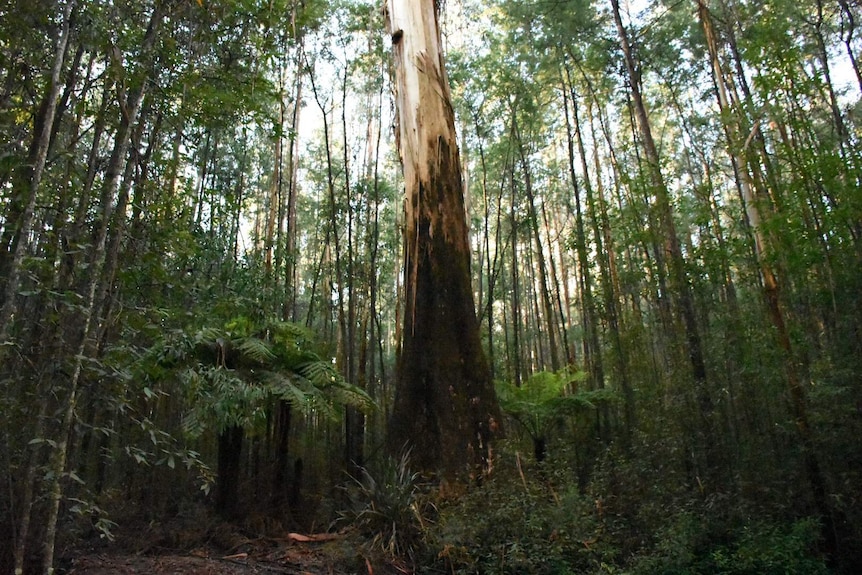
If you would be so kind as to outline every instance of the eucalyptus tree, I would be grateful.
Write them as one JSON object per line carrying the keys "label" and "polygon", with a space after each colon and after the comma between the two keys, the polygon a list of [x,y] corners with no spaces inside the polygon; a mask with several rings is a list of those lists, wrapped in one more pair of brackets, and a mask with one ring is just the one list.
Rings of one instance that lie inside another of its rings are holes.
{"label": "eucalyptus tree", "polygon": [[397,141],[402,161],[405,189],[405,222],[404,247],[405,302],[401,354],[398,359],[396,396],[388,432],[389,449],[395,453],[407,446],[412,448],[416,465],[430,471],[441,470],[450,479],[480,472],[488,465],[492,440],[501,424],[499,409],[479,334],[470,273],[470,257],[459,154],[456,141],[454,117],[439,28],[439,5],[432,1],[408,2],[393,0],[387,7],[387,29],[392,41],[398,126]]}
{"label": "eucalyptus tree", "polygon": [[[812,428],[804,357],[820,353],[790,334],[795,328],[811,333],[808,316],[832,313],[810,302],[809,289],[835,298],[834,286],[831,266],[843,258],[856,259],[847,249],[854,243],[853,216],[842,221],[831,218],[842,199],[844,186],[857,178],[859,151],[845,139],[847,124],[837,104],[826,46],[824,5],[818,2],[783,7],[767,16],[771,30],[755,35],[720,23],[727,13],[745,17],[737,5],[698,3],[698,13],[730,163],[752,240],[751,245],[768,324],[775,336],[771,344],[780,349],[782,370],[790,399],[789,411],[795,423],[801,448],[801,464],[812,490],[815,508],[823,517],[825,538],[833,552],[845,534],[840,511],[834,510],[827,497],[826,480],[817,450],[812,447],[816,433]],[[810,275],[812,267],[818,271],[812,279],[800,281],[800,263]],[[763,42],[768,33],[782,38],[780,42]],[[805,236],[821,238],[815,242],[801,241]],[[836,245],[826,238],[846,237]],[[768,125],[757,114],[767,115]],[[792,310],[806,309],[801,316]],[[810,69],[803,61],[816,63]],[[821,256],[809,259],[814,251]],[[790,254],[791,243],[797,255]]]}

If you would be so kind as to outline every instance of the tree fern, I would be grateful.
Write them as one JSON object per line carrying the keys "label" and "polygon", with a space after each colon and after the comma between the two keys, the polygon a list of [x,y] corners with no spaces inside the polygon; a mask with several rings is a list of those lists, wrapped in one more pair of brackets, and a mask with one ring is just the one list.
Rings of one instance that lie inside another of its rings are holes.
{"label": "tree fern", "polygon": [[226,323],[223,328],[211,326],[199,327],[192,333],[179,330],[169,333],[151,349],[141,363],[149,379],[171,380],[177,383],[188,407],[183,419],[183,431],[192,437],[198,437],[208,429],[220,431],[230,426],[253,428],[264,420],[267,407],[273,398],[286,401],[297,407],[313,409],[329,417],[337,416],[340,406],[347,405],[366,411],[373,409],[373,400],[363,390],[346,382],[331,362],[320,358],[311,348],[315,340],[307,328],[286,322],[274,321],[257,327],[248,318],[240,317]]}
{"label": "tree fern", "polygon": [[272,351],[270,343],[262,339],[255,337],[247,337],[241,339],[236,342],[236,347],[244,356],[262,364],[266,363],[277,358],[276,354]]}
{"label": "tree fern", "polygon": [[616,393],[608,389],[577,391],[577,384],[587,376],[582,372],[573,372],[565,369],[558,372],[540,372],[534,375],[519,387],[509,383],[498,386],[498,395],[502,409],[529,434],[534,443],[537,459],[543,456],[545,442],[554,425],[563,418],[573,417],[592,409],[596,409],[600,404],[616,401],[617,397]]}

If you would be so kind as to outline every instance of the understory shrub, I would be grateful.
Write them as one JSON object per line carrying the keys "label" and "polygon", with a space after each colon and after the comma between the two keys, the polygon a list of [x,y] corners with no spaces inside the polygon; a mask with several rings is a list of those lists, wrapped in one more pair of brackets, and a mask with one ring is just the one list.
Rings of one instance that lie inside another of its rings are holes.
{"label": "understory shrub", "polygon": [[493,477],[480,487],[475,488],[451,504],[441,507],[439,521],[426,532],[429,555],[425,563],[429,568],[454,573],[493,575],[515,574],[560,575],[594,572],[606,551],[595,515],[595,504],[577,492],[575,477],[562,484],[548,479],[549,475],[535,465],[526,470],[518,460],[499,463]]}
{"label": "understory shrub", "polygon": [[651,575],[655,574],[674,575],[825,575],[831,573],[816,548],[820,532],[819,522],[809,517],[787,524],[758,519],[737,524],[711,522],[709,516],[684,513],[670,520],[670,524],[661,529],[657,538],[657,545],[632,561],[631,568],[633,575]]}
{"label": "understory shrub", "polygon": [[359,477],[352,477],[345,489],[348,501],[347,507],[339,512],[338,523],[352,525],[367,542],[364,550],[370,554],[382,554],[390,559],[400,558],[414,562],[422,545],[423,532],[434,507],[421,495],[421,475],[410,470],[408,452],[399,459],[385,458],[375,469],[361,468]]}

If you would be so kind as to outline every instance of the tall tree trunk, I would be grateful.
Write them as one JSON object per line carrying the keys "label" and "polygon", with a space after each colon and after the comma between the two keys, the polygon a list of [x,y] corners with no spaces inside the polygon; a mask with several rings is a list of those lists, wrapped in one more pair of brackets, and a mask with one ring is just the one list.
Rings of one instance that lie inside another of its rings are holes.
{"label": "tall tree trunk", "polygon": [[[81,320],[83,327],[79,343],[73,356],[75,360],[70,378],[68,392],[57,444],[52,453],[49,465],[52,475],[48,490],[49,506],[44,543],[43,572],[47,575],[52,575],[57,521],[63,492],[62,483],[68,455],[69,440],[74,422],[84,356],[94,323],[96,296],[106,259],[106,240],[115,205],[114,200],[119,188],[122,164],[127,154],[132,127],[136,122],[148,84],[146,76],[137,88],[121,101],[122,117],[106,172],[102,191],[100,220],[97,225],[96,239],[88,271],[90,275],[86,290]],[[158,30],[168,8],[160,4],[155,7],[142,43],[141,52],[144,56],[146,74],[150,73],[149,66],[152,62],[152,50]]]}
{"label": "tall tree trunk", "polygon": [[590,172],[581,125],[577,100],[573,97],[573,108],[572,112],[581,166],[584,176],[584,188],[597,250],[604,302],[610,335],[617,362],[617,374],[623,394],[625,431],[623,444],[628,445],[636,424],[635,397],[629,372],[627,347],[623,344],[622,335],[624,328],[621,311],[622,304],[619,300],[621,290],[617,270],[615,249],[611,231],[611,226],[601,176],[600,163],[594,124],[590,123],[591,134],[594,146],[594,167],[596,174],[597,188],[594,193],[590,177]]}
{"label": "tall tree trunk", "polygon": [[494,305],[497,282],[501,271],[499,264],[503,250],[501,242],[502,230],[502,199],[505,186],[505,180],[501,179],[499,189],[495,199],[494,254],[492,260],[491,253],[491,209],[487,179],[488,171],[484,146],[484,141],[478,115],[474,115],[474,125],[477,139],[480,164],[484,214],[483,221],[484,231],[482,240],[484,244],[484,261],[487,290],[485,297],[484,307],[479,311],[480,319],[484,314],[484,319],[487,323],[488,341],[488,358],[492,381],[495,375],[494,322]]}
{"label": "tall tree trunk", "polygon": [[824,11],[823,0],[815,0],[816,16],[813,25],[817,54],[824,77],[824,82],[828,95],[828,103],[833,119],[834,127],[837,134],[840,155],[843,161],[842,167],[849,163],[847,152],[848,138],[847,129],[839,105],[832,78],[832,74],[830,69],[829,58],[823,31],[824,17]]}
{"label": "tall tree trunk", "polygon": [[381,204],[379,163],[382,134],[382,112],[384,84],[381,82],[376,98],[376,103],[373,153],[373,158],[369,163],[372,194],[372,206],[368,233],[369,273],[369,331],[368,336],[370,349],[367,367],[367,382],[376,388],[379,381],[379,397],[384,407],[380,411],[384,417],[384,425],[370,425],[371,430],[383,429],[386,420],[385,389],[386,375],[384,365],[383,334],[378,307],[379,281],[377,272],[380,244],[380,216]]}
{"label": "tall tree trunk", "polygon": [[777,342],[784,355],[785,376],[791,401],[791,411],[795,421],[802,452],[804,469],[812,490],[815,504],[824,521],[823,536],[832,552],[837,551],[838,541],[834,511],[829,503],[826,484],[815,449],[813,434],[809,421],[806,394],[798,366],[784,312],[779,281],[767,255],[768,239],[763,230],[761,210],[770,203],[767,199],[757,198],[760,188],[751,184],[751,180],[757,178],[759,172],[755,170],[749,171],[750,166],[745,156],[736,156],[734,142],[738,142],[740,131],[748,131],[743,118],[731,113],[729,96],[718,55],[718,45],[711,14],[703,0],[698,1],[698,12],[701,24],[704,29],[720,109],[725,120],[724,127],[728,145],[728,150],[735,173],[741,174],[738,185],[748,224],[753,234],[755,255],[760,271],[764,299]]}
{"label": "tall tree trunk", "polygon": [[[513,134],[517,140],[518,150],[524,181],[524,190],[526,194],[529,221],[537,266],[539,285],[539,294],[542,304],[543,314],[537,314],[537,325],[540,321],[541,315],[544,315],[545,325],[547,330],[550,365],[552,371],[557,372],[560,368],[559,353],[556,335],[556,322],[547,278],[548,274],[544,251],[539,230],[539,220],[536,207],[535,196],[532,184],[532,177],[531,168],[525,152],[522,137],[516,121],[513,120]],[[544,364],[540,367],[544,369]]]}
{"label": "tall tree trunk", "polygon": [[[596,176],[596,194],[591,183],[589,163],[587,157],[576,98],[572,97],[574,126],[581,166],[584,176],[584,187],[594,236],[596,243],[605,309],[611,339],[616,356],[618,375],[623,393],[625,430],[624,443],[628,445],[636,423],[634,392],[629,375],[627,347],[623,343],[621,333],[624,329],[622,317],[622,309],[625,303],[617,271],[616,255],[611,234],[611,226],[602,182],[599,149],[599,141],[592,118],[597,116],[604,127],[600,107],[597,114],[591,112],[598,108],[600,100],[587,76],[581,68],[581,73],[590,95],[588,111],[590,132],[593,144],[593,165]],[[614,151],[609,135],[605,132],[611,158],[613,163]],[[570,72],[567,65],[566,76],[569,86],[573,86]]]}
{"label": "tall tree trunk", "polygon": [[232,425],[220,432],[218,438],[216,502],[216,510],[226,518],[231,518],[237,509],[238,490],[240,477],[242,448],[244,437],[244,429],[240,426]]}
{"label": "tall tree trunk", "polygon": [[17,239],[14,243],[14,252],[6,273],[6,280],[2,305],[0,309],[0,361],[5,353],[11,321],[16,305],[22,265],[29,245],[28,237],[32,227],[37,198],[46,162],[57,107],[57,103],[60,87],[60,79],[70,34],[70,22],[75,4],[75,0],[69,0],[64,7],[62,23],[56,45],[50,79],[45,97],[45,105],[41,114],[41,122],[37,122],[41,129],[35,137],[33,151],[29,158],[30,174],[26,181],[27,188],[26,202],[17,227]]}
{"label": "tall tree trunk", "polygon": [[548,258],[548,268],[550,272],[550,280],[552,288],[550,295],[553,300],[553,313],[558,315],[559,322],[554,321],[554,328],[557,332],[563,353],[564,363],[567,365],[575,363],[575,358],[570,349],[568,337],[568,316],[567,309],[563,304],[563,290],[559,275],[565,276],[566,274],[562,271],[565,265],[561,256],[560,259],[560,271],[558,275],[558,268],[556,258],[560,251],[560,242],[554,239],[559,236],[556,229],[556,218],[553,222],[548,214],[547,201],[540,204],[546,243],[549,247]]}
{"label": "tall tree trunk", "polygon": [[282,203],[282,169],[284,156],[283,151],[285,111],[284,95],[282,90],[279,97],[279,108],[277,124],[273,166],[267,208],[267,213],[264,236],[264,265],[269,287],[277,286],[277,280],[274,276],[279,270],[273,271],[273,254],[280,248],[276,248],[276,229],[281,220],[279,214]]}
{"label": "tall tree trunk", "polygon": [[512,326],[512,344],[508,362],[511,367],[514,385],[520,388],[524,375],[524,357],[522,351],[522,317],[519,236],[518,230],[519,222],[515,207],[516,203],[517,191],[513,175],[514,171],[514,158],[510,167],[510,204],[509,217],[510,239],[512,248],[511,267],[510,271],[511,279],[510,291],[511,297],[511,320],[503,323]]}
{"label": "tall tree trunk", "polygon": [[[855,18],[849,0],[837,0],[841,8],[842,38],[844,42],[847,55],[855,74],[860,92],[862,94],[862,71],[859,66],[857,56],[853,49],[852,45],[856,26]],[[846,27],[843,25],[846,21]]]}
{"label": "tall tree trunk", "polygon": [[482,346],[472,292],[468,233],[453,113],[438,24],[438,4],[433,0],[389,0],[386,25],[392,39],[398,120],[397,141],[402,161],[405,186],[405,307],[402,349],[398,364],[396,398],[388,434],[389,451],[396,453],[403,449],[405,440],[413,450],[414,463],[423,470],[442,470],[445,477],[454,479],[479,472],[489,465],[490,443],[501,421],[499,409]]}
{"label": "tall tree trunk", "polygon": [[289,401],[279,398],[276,402],[274,429],[274,468],[272,492],[273,508],[277,511],[282,510],[287,492],[287,480],[289,464],[289,437],[292,420],[292,405]]}
{"label": "tall tree trunk", "polygon": [[[329,205],[329,229],[334,249],[334,274],[330,274],[330,282],[337,285],[337,292],[336,305],[338,324],[338,337],[339,347],[338,360],[343,373],[349,368],[344,355],[347,335],[345,306],[344,285],[345,276],[342,267],[342,254],[340,237],[341,233],[338,218],[340,210],[336,195],[334,166],[331,149],[331,139],[326,104],[322,99],[313,75],[311,73],[311,86],[314,97],[323,117],[323,129],[326,164],[327,186]],[[345,174],[349,167],[345,164],[343,167]],[[346,185],[349,185],[349,180],[345,180]],[[345,70],[345,83],[347,71]]]}
{"label": "tall tree trunk", "polygon": [[[569,108],[570,94],[573,109],[576,105],[576,95],[572,86],[564,80],[563,85],[563,97],[567,142],[568,164],[574,197],[574,203],[576,215],[576,249],[578,260],[580,285],[582,294],[583,320],[585,335],[585,359],[593,389],[604,389],[605,383],[604,366],[599,331],[597,307],[592,291],[593,279],[588,254],[580,187],[575,169],[575,147]],[[609,415],[607,406],[603,406],[600,419],[600,434],[605,441],[609,440]],[[626,412],[626,430],[630,429],[631,422],[628,412]]]}
{"label": "tall tree trunk", "polygon": [[[701,418],[700,422],[705,457],[703,473],[717,484],[720,464],[713,419],[714,405],[708,386],[706,367],[691,288],[689,283],[673,217],[668,189],[661,171],[659,154],[653,136],[645,104],[640,91],[640,74],[620,12],[619,0],[611,0],[613,14],[623,55],[637,122],[647,163],[652,192],[655,196],[655,205],[664,242],[663,249],[669,260],[671,286],[675,294],[685,333],[685,343],[694,381],[694,391]],[[714,489],[719,486],[714,484],[708,487]]]}
{"label": "tall tree trunk", "polygon": [[[343,168],[344,178],[344,194],[347,210],[347,231],[346,276],[345,280],[339,279],[339,284],[346,280],[347,286],[347,309],[345,321],[346,329],[342,336],[343,340],[344,374],[350,384],[356,385],[358,381],[357,352],[357,301],[359,297],[355,279],[356,259],[354,238],[359,225],[354,223],[356,215],[351,205],[352,196],[349,159],[350,145],[348,140],[347,105],[347,96],[348,70],[346,66],[342,82],[342,107],[341,111]],[[345,463],[356,472],[364,465],[364,416],[360,410],[348,405],[345,411]]]}
{"label": "tall tree trunk", "polygon": [[289,136],[289,174],[287,179],[288,189],[287,204],[286,208],[287,228],[285,244],[285,291],[283,319],[295,322],[297,317],[296,302],[296,263],[298,258],[297,249],[297,203],[298,187],[299,155],[297,143],[300,119],[303,79],[304,75],[300,65],[303,55],[303,44],[300,38],[297,48],[296,64],[297,71],[295,81],[291,125]]}

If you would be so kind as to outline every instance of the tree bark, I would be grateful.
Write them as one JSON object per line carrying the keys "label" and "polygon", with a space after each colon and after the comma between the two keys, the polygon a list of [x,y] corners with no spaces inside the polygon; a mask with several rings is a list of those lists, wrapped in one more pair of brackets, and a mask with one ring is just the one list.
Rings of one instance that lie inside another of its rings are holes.
{"label": "tree bark", "polygon": [[[694,392],[701,418],[701,430],[705,456],[704,469],[713,481],[717,481],[718,461],[717,439],[713,427],[714,404],[708,389],[707,373],[690,284],[688,279],[671,208],[669,193],[661,171],[659,154],[652,134],[651,127],[640,89],[640,75],[629,40],[628,33],[622,22],[618,0],[611,0],[613,12],[631,91],[635,114],[649,173],[652,194],[654,194],[658,220],[664,243],[663,250],[669,261],[671,286],[676,294],[676,301],[685,333],[685,345],[693,376]],[[712,484],[711,489],[718,487]]]}
{"label": "tree bark", "polygon": [[236,509],[237,504],[242,448],[244,436],[244,431],[242,427],[233,425],[220,432],[218,436],[218,447],[217,464],[218,474],[216,490],[216,510],[225,517],[230,518]]}
{"label": "tree bark", "polygon": [[405,306],[402,347],[397,368],[396,398],[387,441],[391,453],[411,447],[414,466],[427,471],[442,471],[444,478],[456,480],[489,467],[490,443],[500,423],[500,412],[481,342],[471,282],[469,245],[459,158],[449,86],[444,64],[435,0],[389,0],[386,24],[392,40],[398,121],[397,142],[402,161],[405,185]]}
{"label": "tree bark", "polygon": [[60,87],[60,79],[70,34],[70,21],[75,1],[70,0],[64,8],[62,24],[56,46],[49,84],[42,115],[41,128],[35,140],[34,152],[31,156],[30,176],[27,182],[28,186],[27,199],[20,221],[13,256],[8,268],[3,301],[0,311],[0,360],[9,334],[10,324],[15,311],[21,268],[28,245],[28,238],[32,226],[37,197],[47,159],[48,150],[56,112]]}
{"label": "tree bark", "polygon": [[[69,389],[57,443],[51,456],[49,466],[52,472],[52,477],[48,491],[49,506],[44,543],[43,572],[47,575],[53,575],[53,563],[57,521],[63,493],[62,480],[66,467],[70,437],[75,418],[81,376],[86,348],[93,327],[96,295],[106,260],[106,246],[109,227],[115,207],[114,198],[119,188],[122,164],[127,154],[132,126],[136,123],[147,86],[145,77],[139,87],[120,102],[124,113],[115,139],[112,154],[106,170],[101,199],[101,212],[88,273],[90,274],[80,319],[83,328],[74,356],[75,360],[69,383]],[[157,5],[153,12],[140,51],[151,64],[151,53],[158,29],[167,10],[165,5]]]}

